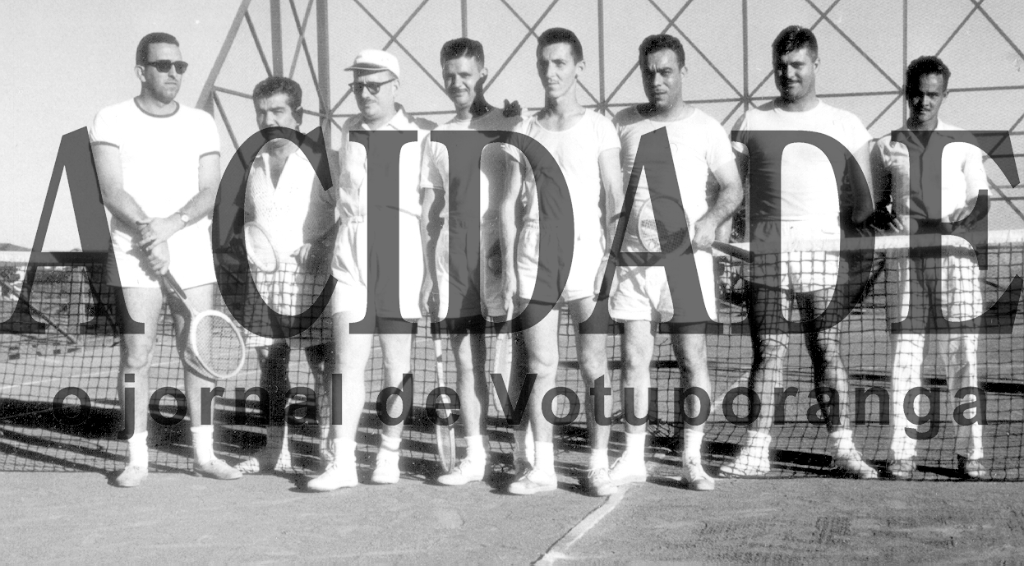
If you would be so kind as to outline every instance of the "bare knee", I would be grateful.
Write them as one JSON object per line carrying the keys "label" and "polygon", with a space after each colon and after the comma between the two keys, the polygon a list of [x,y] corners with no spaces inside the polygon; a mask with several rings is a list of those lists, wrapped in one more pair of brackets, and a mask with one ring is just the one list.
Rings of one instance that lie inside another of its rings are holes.
{"label": "bare knee", "polygon": [[136,336],[131,339],[125,339],[123,353],[123,363],[125,370],[132,370],[147,369],[151,363],[154,346],[154,342],[149,338],[142,336]]}

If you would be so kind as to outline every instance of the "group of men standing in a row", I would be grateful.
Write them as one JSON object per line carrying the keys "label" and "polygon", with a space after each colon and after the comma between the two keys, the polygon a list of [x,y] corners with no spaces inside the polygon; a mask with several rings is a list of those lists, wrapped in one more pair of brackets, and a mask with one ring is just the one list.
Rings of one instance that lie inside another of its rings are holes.
{"label": "group of men standing in a row", "polygon": [[[606,335],[579,331],[579,325],[593,316],[617,226],[628,222],[621,251],[645,251],[635,217],[663,191],[649,187],[650,169],[633,172],[643,136],[663,129],[675,178],[701,291],[690,299],[716,318],[715,278],[710,245],[743,201],[743,180],[772,178],[758,158],[758,131],[816,131],[842,143],[863,175],[847,174],[837,193],[837,174],[823,152],[799,143],[782,152],[782,177],[749,191],[777,191],[774,207],[749,208],[750,239],[840,240],[840,222],[905,233],[907,224],[963,221],[986,182],[979,150],[964,143],[943,159],[942,211],[918,206],[910,199],[908,151],[920,151],[950,126],[937,121],[950,71],[934,56],[916,59],[907,70],[910,144],[872,140],[858,117],[822,102],[815,93],[818,45],[812,31],[791,25],[772,43],[777,98],[742,115],[730,137],[717,121],[684,101],[685,53],[678,38],[652,35],[640,44],[638,66],[648,102],[625,108],[612,120],[578,103],[578,80],[587,65],[576,34],[560,27],[540,33],[535,59],[546,102],[538,113],[521,119],[515,106],[493,107],[483,97],[487,72],[482,44],[466,37],[446,42],[439,53],[443,82],[456,114],[440,127],[409,114],[395,100],[402,81],[398,60],[386,51],[363,50],[348,69],[359,112],[341,127],[335,187],[324,192],[303,152],[286,139],[268,141],[249,172],[245,214],[266,229],[279,258],[294,265],[258,280],[266,302],[283,314],[294,314],[313,291],[316,271],[327,264],[337,282],[332,298],[333,348],[316,343],[305,348],[322,400],[331,399],[328,374],[341,374],[341,414],[360,416],[366,398],[365,373],[374,335],[350,330],[373,306],[384,364],[384,386],[398,388],[411,369],[412,335],[403,321],[446,314],[456,366],[466,458],[437,481],[452,486],[483,480],[490,469],[484,436],[488,406],[484,316],[500,319],[523,308],[549,273],[538,269],[540,251],[553,244],[550,226],[541,229],[539,182],[523,153],[509,146],[488,144],[480,157],[480,237],[452,227],[477,224],[450,200],[449,152],[429,132],[468,130],[518,132],[535,140],[555,159],[568,188],[575,231],[571,264],[557,266],[567,281],[559,296],[545,297],[554,308],[519,336],[528,373],[536,374],[524,424],[515,431],[515,476],[507,490],[524,495],[557,489],[552,426],[542,402],[556,383],[560,305],[566,307],[576,332],[577,358],[588,394],[607,374]],[[208,227],[220,175],[218,134],[211,116],[174,102],[186,65],[173,36],[154,32],[140,42],[135,60],[140,96],[100,111],[92,129],[93,148],[128,314],[146,325],[145,333],[124,335],[120,375],[148,398],[148,375],[163,298],[156,274],[171,270],[197,311],[213,306],[215,283]],[[829,303],[840,267],[836,253],[784,253],[767,267],[754,265],[746,301],[753,348],[750,384],[763,408],[721,475],[742,477],[767,475],[775,392],[781,386],[790,331],[783,310],[800,312],[820,401],[832,391],[838,415],[825,415],[834,467],[856,478],[878,476],[854,446],[847,405],[848,378],[839,353],[838,328],[816,324]],[[676,311],[664,267],[618,265],[607,306],[613,319],[624,324],[622,387],[646,392],[655,335]],[[400,278],[384,281],[369,272],[367,216],[367,151],[350,132],[417,132],[418,143],[405,145],[397,162]],[[196,472],[219,479],[236,479],[243,473],[291,468],[284,418],[290,345],[284,339],[256,343],[270,408],[267,448],[233,468],[213,454],[212,424],[192,426]],[[942,287],[914,279],[908,256],[890,262],[890,320],[905,318],[911,293],[923,293],[951,319],[971,319],[982,310],[976,263],[959,255],[943,264]],[[626,424],[626,450],[613,465],[608,456],[609,427],[595,419],[593,394],[586,395],[585,404],[591,450],[586,485],[594,495],[610,495],[622,484],[645,481],[645,426]],[[916,468],[901,399],[920,379],[925,334],[894,334],[892,477],[908,478]],[[309,490],[325,491],[358,485],[356,455],[357,416],[328,427],[327,403],[320,403],[323,470],[306,484]],[[252,92],[259,127],[300,128],[303,116],[301,87],[291,79],[270,76]],[[713,391],[708,371],[705,334],[684,324],[670,335],[683,380],[682,387]],[[951,392],[977,385],[977,335],[963,334],[946,340]],[[712,490],[715,482],[702,467],[703,423],[683,425],[682,480],[692,490]],[[127,466],[115,484],[137,486],[148,474],[147,406],[138,402]],[[371,482],[398,482],[402,422],[383,426]],[[957,459],[964,477],[984,477],[980,423],[960,427]],[[201,415],[200,377],[185,367],[189,415]],[[630,219],[618,218],[630,179],[637,185]],[[368,305],[368,280],[375,297],[399,297],[397,305]],[[632,415],[647,415],[648,395],[634,394]],[[688,416],[708,409],[692,394],[683,403]],[[509,395],[515,400],[525,377],[514,371]],[[391,415],[401,411],[401,396],[392,396]],[[185,313],[174,312],[181,335]]]}

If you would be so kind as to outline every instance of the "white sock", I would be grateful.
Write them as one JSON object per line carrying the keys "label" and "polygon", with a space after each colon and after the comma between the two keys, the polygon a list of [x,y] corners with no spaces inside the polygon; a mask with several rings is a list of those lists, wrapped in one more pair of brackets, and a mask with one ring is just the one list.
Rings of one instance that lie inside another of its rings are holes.
{"label": "white sock", "polygon": [[382,434],[381,439],[381,448],[395,452],[398,452],[400,449],[401,441],[401,437],[393,437]]}
{"label": "white sock", "polygon": [[465,436],[467,448],[466,455],[466,459],[476,462],[482,462],[486,460],[486,454],[483,437],[482,435]]}
{"label": "white sock", "polygon": [[851,452],[856,449],[852,440],[852,431],[848,429],[840,429],[829,434],[829,442],[831,447],[836,454],[841,454]]}
{"label": "white sock", "polygon": [[701,448],[704,434],[703,431],[684,427],[683,434],[684,447],[683,451],[684,459],[689,459],[694,458],[700,461],[701,455]]}
{"label": "white sock", "polygon": [[535,460],[535,447],[532,438],[532,434],[528,426],[526,429],[516,429],[514,433],[515,440],[514,453],[515,460],[526,461],[532,465]]}
{"label": "white sock", "polygon": [[548,442],[534,441],[535,461],[535,468],[543,473],[554,474],[554,463],[553,442]]}
{"label": "white sock", "polygon": [[334,439],[331,441],[334,445],[333,457],[335,462],[347,464],[350,463],[354,465],[356,460],[355,453],[357,445],[355,441],[346,439]]}
{"label": "white sock", "polygon": [[191,427],[192,439],[195,457],[198,462],[205,463],[210,462],[215,459],[213,448],[213,432],[214,428],[212,424],[210,425],[203,425]]}
{"label": "white sock", "polygon": [[148,434],[147,430],[142,432],[136,432],[132,437],[128,439],[129,466],[135,466],[143,468],[148,468],[148,460],[149,458],[147,440]]}
{"label": "white sock", "polygon": [[642,432],[638,433],[626,433],[626,449],[623,455],[623,460],[637,460],[644,461],[646,432]]}
{"label": "white sock", "polygon": [[598,449],[592,448],[590,454],[590,463],[589,470],[609,469],[608,449]]}

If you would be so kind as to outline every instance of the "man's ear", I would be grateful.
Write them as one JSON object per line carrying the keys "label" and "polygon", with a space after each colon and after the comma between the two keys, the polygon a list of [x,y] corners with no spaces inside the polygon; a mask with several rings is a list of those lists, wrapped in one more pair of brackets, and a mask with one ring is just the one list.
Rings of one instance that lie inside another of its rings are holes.
{"label": "man's ear", "polygon": [[145,65],[135,65],[135,73],[138,79],[143,83],[147,82],[145,75]]}
{"label": "man's ear", "polygon": [[293,113],[293,117],[298,125],[301,126],[303,113],[302,112],[302,108],[298,107],[292,111]]}

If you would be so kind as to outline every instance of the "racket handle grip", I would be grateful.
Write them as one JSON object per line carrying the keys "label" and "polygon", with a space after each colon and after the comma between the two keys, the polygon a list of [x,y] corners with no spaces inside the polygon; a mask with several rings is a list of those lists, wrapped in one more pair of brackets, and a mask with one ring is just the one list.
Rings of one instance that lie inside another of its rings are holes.
{"label": "racket handle grip", "polygon": [[179,296],[183,300],[187,299],[187,295],[173,276],[168,272],[162,276],[163,281],[172,292]]}

